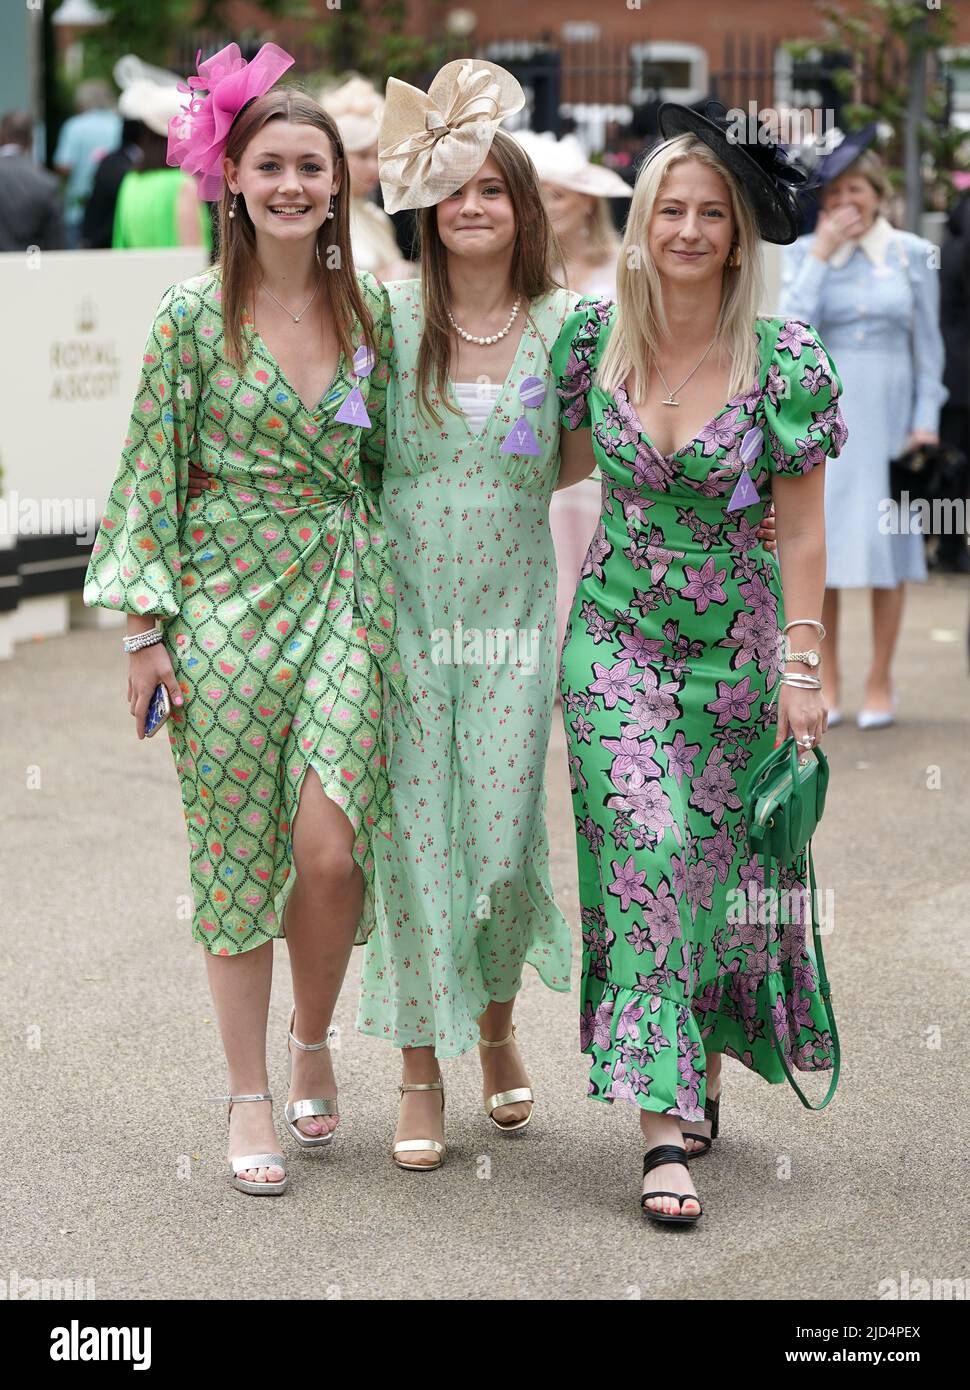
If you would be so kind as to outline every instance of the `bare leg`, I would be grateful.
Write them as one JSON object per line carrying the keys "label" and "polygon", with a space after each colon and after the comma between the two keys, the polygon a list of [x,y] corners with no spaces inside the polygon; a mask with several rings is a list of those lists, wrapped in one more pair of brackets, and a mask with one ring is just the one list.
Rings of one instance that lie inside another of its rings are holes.
{"label": "bare leg", "polygon": [[[402,1096],[395,1142],[413,1139],[429,1139],[444,1144],[442,1091],[407,1092]],[[427,1084],[441,1080],[440,1071],[434,1048],[430,1047],[402,1048],[403,1083]],[[439,1155],[430,1151],[414,1151],[406,1154],[409,1165],[438,1167]]]}
{"label": "bare leg", "polygon": [[[229,1094],[250,1094],[266,1092],[268,1088],[266,1060],[266,1030],[273,969],[273,944],[269,942],[236,956],[206,955],[207,974],[227,1060]],[[229,1117],[229,1155],[279,1152],[279,1140],[273,1124],[271,1104],[267,1101],[232,1105]],[[281,1181],[285,1176],[283,1168],[273,1166],[244,1171],[240,1176],[251,1181]]]}
{"label": "bare leg", "polygon": [[[713,1051],[706,1054],[707,1077],[707,1096],[712,1102],[719,1097],[721,1084],[721,1072],[722,1054]],[[712,1122],[706,1119],[699,1121],[681,1121],[681,1130],[703,1135],[707,1138],[711,1138]],[[685,1137],[684,1141],[686,1152],[690,1155],[704,1147],[694,1140]]]}
{"label": "bare leg", "polygon": [[821,620],[826,630],[827,636],[817,645],[821,658],[820,674],[823,684],[823,698],[827,709],[838,709],[840,705],[840,674],[838,650],[839,604],[839,589],[825,588]]}
{"label": "bare leg", "polygon": [[[643,1180],[642,1192],[658,1190],[677,1193],[695,1194],[680,1203],[677,1198],[668,1196],[652,1198],[646,1205],[654,1211],[675,1215],[681,1213],[686,1216],[697,1215],[700,1209],[696,1197],[696,1190],[688,1168],[678,1163],[660,1165],[646,1174]],[[679,1119],[675,1116],[640,1110],[640,1125],[648,1150],[662,1144],[671,1144],[682,1148],[683,1142]]]}
{"label": "bare leg", "polygon": [[[354,829],[344,811],[327,797],[316,773],[311,769],[305,774],[293,830],[293,849],[296,880],[285,906],[285,927],[296,1013],[292,1032],[303,1043],[317,1043],[326,1037],[351,953],[363,903],[363,876],[353,857]],[[307,1053],[295,1048],[289,1100],[335,1096],[336,1087],[330,1050]],[[336,1115],[297,1120],[297,1127],[310,1138],[336,1129],[338,1122]]]}
{"label": "bare leg", "polygon": [[893,588],[873,588],[872,593],[873,646],[872,661],[865,688],[864,707],[869,710],[890,712],[891,708],[891,666],[901,624],[904,602],[905,585],[901,583]]}
{"label": "bare leg", "polygon": [[[529,1086],[529,1081],[516,1043],[514,1041],[501,1048],[479,1047],[485,1098],[504,1091]],[[512,1018],[516,999],[505,1002],[492,1001],[478,1020],[481,1036],[488,1041],[499,1041],[508,1036],[512,1029]],[[493,1118],[504,1124],[515,1123],[528,1117],[532,1107],[532,1102],[526,1101],[497,1107]]]}

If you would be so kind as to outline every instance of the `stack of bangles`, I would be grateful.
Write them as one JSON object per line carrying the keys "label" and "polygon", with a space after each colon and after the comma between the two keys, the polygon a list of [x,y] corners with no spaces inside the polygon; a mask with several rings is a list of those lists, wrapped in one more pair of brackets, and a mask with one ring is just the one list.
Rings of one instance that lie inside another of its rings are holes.
{"label": "stack of bangles", "polygon": [[[821,689],[822,682],[818,675],[801,672],[792,672],[784,671],[780,677],[780,682],[804,689]],[[821,659],[817,651],[801,652],[793,653],[790,649],[790,645],[786,643],[785,661],[798,660],[807,662],[814,671],[819,665]],[[824,626],[819,620],[801,619],[786,623],[781,632],[784,637],[790,628],[801,626],[811,626],[816,629],[820,642],[827,635]],[[811,735],[797,741],[799,747],[811,747],[815,741]]]}
{"label": "stack of bangles", "polygon": [[123,650],[129,655],[159,642],[163,640],[163,631],[157,626],[132,636],[126,636],[123,640]]}

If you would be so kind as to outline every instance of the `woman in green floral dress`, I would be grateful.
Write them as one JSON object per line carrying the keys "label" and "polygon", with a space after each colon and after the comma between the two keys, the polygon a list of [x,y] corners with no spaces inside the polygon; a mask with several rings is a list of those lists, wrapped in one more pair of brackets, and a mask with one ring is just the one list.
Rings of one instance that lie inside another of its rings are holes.
{"label": "woman in green floral dress", "polygon": [[[743,810],[752,770],[789,731],[807,748],[826,728],[821,692],[791,681],[806,653],[784,659],[779,630],[786,622],[817,621],[824,585],[824,458],[838,455],[846,434],[838,403],[840,381],[811,325],[755,316],[760,296],[758,238],[795,239],[786,168],[772,145],[732,145],[719,122],[669,105],[662,110],[667,138],[640,171],[620,261],[617,305],[584,299],[567,322],[554,353],[565,428],[589,427],[605,484],[601,521],[583,567],[562,657],[561,686],[571,765],[584,939],[581,1045],[590,1058],[589,1096],[637,1105],[646,1141],[644,1209],[653,1219],[693,1223],[701,1210],[686,1170],[684,1124],[697,1155],[710,1148],[723,1052],[772,1081],[784,1079],[758,998],[769,958],[780,971],[786,994],[772,1001],[776,1025],[798,1069],[832,1067],[830,1025],[806,928],[804,856],[781,880],[799,907],[780,927],[742,906],[762,886],[757,859],[748,852]],[[780,565],[758,548],[756,527],[770,498],[775,502]],[[792,648],[809,648],[817,630],[809,624],[791,628]]]}
{"label": "woman in green floral dress", "polygon": [[[286,1182],[266,1091],[265,1031],[272,972],[272,941],[282,934],[283,903],[295,1001],[290,1037],[320,1047],[295,1051],[287,1126],[298,1143],[323,1147],[338,1122],[326,1034],[352,946],[365,940],[374,922],[374,850],[390,833],[384,711],[396,698],[409,708],[396,650],[394,596],[377,498],[382,460],[389,335],[386,295],[370,276],[354,276],[348,230],[348,190],[337,128],[316,103],[294,91],[265,91],[290,60],[269,44],[247,68],[234,45],[203,65],[194,86],[236,94],[236,116],[226,138],[209,137],[205,163],[179,161],[205,179],[205,196],[221,196],[221,261],[212,271],[172,287],[161,301],[149,339],[125,448],[89,567],[84,601],[129,613],[129,634],[145,632],[160,618],[162,640],[130,656],[129,697],[141,738],[149,696],[162,681],[174,703],[169,728],[188,830],[195,911],[192,936],[203,945],[227,1055],[231,1098],[254,1102],[230,1108],[231,1167],[236,1185],[252,1193],[281,1193]],[[213,480],[203,499],[186,504],[189,450]],[[196,96],[195,120],[204,125],[206,103]],[[233,83],[252,78],[244,103]]]}

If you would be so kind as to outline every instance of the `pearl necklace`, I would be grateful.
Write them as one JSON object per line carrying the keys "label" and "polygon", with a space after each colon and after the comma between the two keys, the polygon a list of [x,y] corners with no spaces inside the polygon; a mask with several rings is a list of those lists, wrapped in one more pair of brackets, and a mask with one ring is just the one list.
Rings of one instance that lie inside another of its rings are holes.
{"label": "pearl necklace", "polygon": [[449,309],[448,314],[451,325],[463,340],[481,346],[490,345],[499,341],[507,336],[519,311],[521,300],[517,298],[505,327],[497,334],[485,336],[476,336],[468,333],[457,324]]}

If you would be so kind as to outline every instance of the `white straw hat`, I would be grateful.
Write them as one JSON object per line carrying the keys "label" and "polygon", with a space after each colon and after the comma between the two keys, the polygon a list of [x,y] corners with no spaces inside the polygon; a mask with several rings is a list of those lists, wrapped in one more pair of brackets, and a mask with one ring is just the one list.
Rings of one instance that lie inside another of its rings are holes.
{"label": "white straw hat", "polygon": [[589,161],[575,136],[567,135],[558,140],[550,133],[537,133],[530,131],[515,131],[514,135],[530,157],[536,169],[540,181],[594,197],[632,197],[632,188],[614,171]]}

